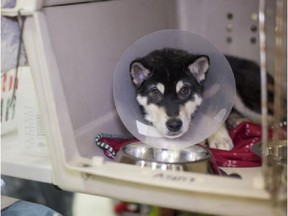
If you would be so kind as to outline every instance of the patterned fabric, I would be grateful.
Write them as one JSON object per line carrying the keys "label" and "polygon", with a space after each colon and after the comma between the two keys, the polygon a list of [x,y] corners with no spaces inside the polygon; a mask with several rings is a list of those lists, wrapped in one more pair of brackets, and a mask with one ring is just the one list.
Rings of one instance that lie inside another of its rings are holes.
{"label": "patterned fabric", "polygon": [[[211,153],[215,163],[220,167],[254,167],[261,166],[261,158],[255,154],[252,150],[252,148],[255,144],[261,142],[262,131],[261,125],[249,122],[242,122],[237,126],[229,131],[230,136],[232,139],[234,144],[234,148],[230,151],[207,148]],[[106,134],[98,134],[96,138],[96,143],[104,152],[107,157],[114,159],[117,153],[123,145],[125,145],[137,141],[137,139],[131,139],[119,136],[110,135]],[[286,140],[286,134],[287,128],[285,124],[282,128],[284,132],[282,138]],[[272,129],[269,132],[269,138],[272,138]]]}
{"label": "patterned fabric", "polygon": [[[2,62],[1,69],[1,73],[4,73],[14,68],[16,68],[17,64],[19,47],[19,43],[21,47],[20,49],[18,66],[22,66],[27,64],[27,60],[24,46],[21,42],[20,35],[21,37],[21,31],[20,26],[18,22],[17,17],[9,17],[1,16],[1,64]],[[1,8],[14,8],[16,5],[16,0],[2,0],[1,3]]]}
{"label": "patterned fabric", "polygon": [[119,135],[114,135],[102,133],[100,133],[96,136],[95,141],[96,145],[103,150],[106,156],[112,159],[114,159],[116,155],[116,154],[120,149],[123,146],[127,144],[138,140],[134,138],[130,139]]}
{"label": "patterned fabric", "polygon": [[[249,122],[243,122],[229,132],[234,144],[234,148],[230,151],[226,151],[214,149],[210,149],[211,153],[212,153],[216,160],[217,165],[223,167],[254,167],[261,166],[261,158],[255,154],[252,150],[253,146],[261,141],[262,133],[262,129],[261,125]],[[286,126],[282,126],[283,131],[282,138],[286,140],[286,135],[285,131],[287,130]],[[273,130],[269,130],[269,138],[271,139],[273,134]]]}

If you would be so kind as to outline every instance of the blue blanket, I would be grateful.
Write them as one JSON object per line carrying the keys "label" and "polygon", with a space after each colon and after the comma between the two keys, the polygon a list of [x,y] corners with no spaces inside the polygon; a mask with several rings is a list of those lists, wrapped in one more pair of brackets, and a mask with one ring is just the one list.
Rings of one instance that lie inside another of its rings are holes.
{"label": "blue blanket", "polygon": [[[6,72],[11,69],[16,68],[17,62],[17,56],[19,47],[20,37],[20,27],[17,18],[6,17],[2,16],[1,19],[1,55],[2,53],[1,62],[1,73]],[[11,8],[15,7],[16,0],[2,0],[1,5],[2,8]],[[24,47],[22,43],[21,47],[20,58],[19,66],[27,64],[26,63],[26,57]]]}

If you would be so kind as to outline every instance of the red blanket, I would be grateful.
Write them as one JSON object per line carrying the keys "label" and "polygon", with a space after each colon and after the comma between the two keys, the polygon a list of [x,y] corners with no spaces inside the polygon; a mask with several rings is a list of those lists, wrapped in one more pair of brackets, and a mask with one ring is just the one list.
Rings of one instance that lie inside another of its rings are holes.
{"label": "red blanket", "polygon": [[[257,143],[261,141],[262,132],[261,131],[261,125],[249,122],[243,122],[233,129],[232,128],[229,132],[234,144],[234,148],[230,151],[208,148],[211,153],[214,160],[218,166],[223,167],[250,167],[261,166],[261,158],[252,151],[252,147]],[[96,138],[96,143],[104,152],[107,157],[114,159],[117,153],[122,146],[138,140],[136,139],[129,139],[118,136],[111,135],[107,134],[98,134]],[[286,133],[287,129],[286,126],[282,130],[285,131],[284,137],[286,140]],[[269,138],[272,138],[272,129],[269,132]]]}

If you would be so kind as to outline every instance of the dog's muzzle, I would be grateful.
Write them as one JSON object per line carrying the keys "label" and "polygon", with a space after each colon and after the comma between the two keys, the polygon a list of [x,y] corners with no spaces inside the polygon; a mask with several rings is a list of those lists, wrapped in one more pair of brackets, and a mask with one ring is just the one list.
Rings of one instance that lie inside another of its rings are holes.
{"label": "dog's muzzle", "polygon": [[169,132],[171,132],[173,135],[173,133],[178,134],[177,132],[180,132],[183,124],[181,120],[177,119],[170,119],[166,122],[166,126]]}

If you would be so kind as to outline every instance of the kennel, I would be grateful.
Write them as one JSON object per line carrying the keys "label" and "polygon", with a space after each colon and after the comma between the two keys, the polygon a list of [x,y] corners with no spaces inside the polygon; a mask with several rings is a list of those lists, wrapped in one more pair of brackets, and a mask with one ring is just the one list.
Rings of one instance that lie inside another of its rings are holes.
{"label": "kennel", "polygon": [[[243,180],[204,174],[146,169],[131,165],[117,163],[107,158],[95,143],[96,133],[103,133],[127,136],[131,136],[118,117],[113,100],[112,86],[113,76],[117,62],[125,50],[134,42],[141,37],[152,32],[164,29],[181,29],[196,33],[204,37],[217,47],[221,52],[247,58],[259,62],[259,49],[258,0],[219,0],[215,1],[203,0],[149,0],[87,1],[70,0],[52,1],[48,0],[36,1],[17,1],[16,8],[3,10],[3,15],[16,16],[19,10],[24,19],[23,37],[29,63],[33,76],[39,105],[43,119],[49,151],[49,159],[35,159],[35,156],[20,156],[24,164],[4,161],[3,174],[16,175],[11,170],[23,169],[17,175],[21,177],[50,182],[65,190],[99,195],[131,201],[196,212],[227,215],[274,215],[269,194],[264,188],[264,181],[260,168],[252,168],[246,171],[236,170],[246,176]],[[274,0],[266,1],[267,9],[267,36],[267,42],[274,43],[273,32],[275,9]],[[24,173],[26,168],[25,160],[29,161],[27,166],[33,166],[37,163],[45,163],[30,173]],[[273,59],[273,47],[268,47],[267,59]],[[52,169],[49,168],[51,162]]]}

